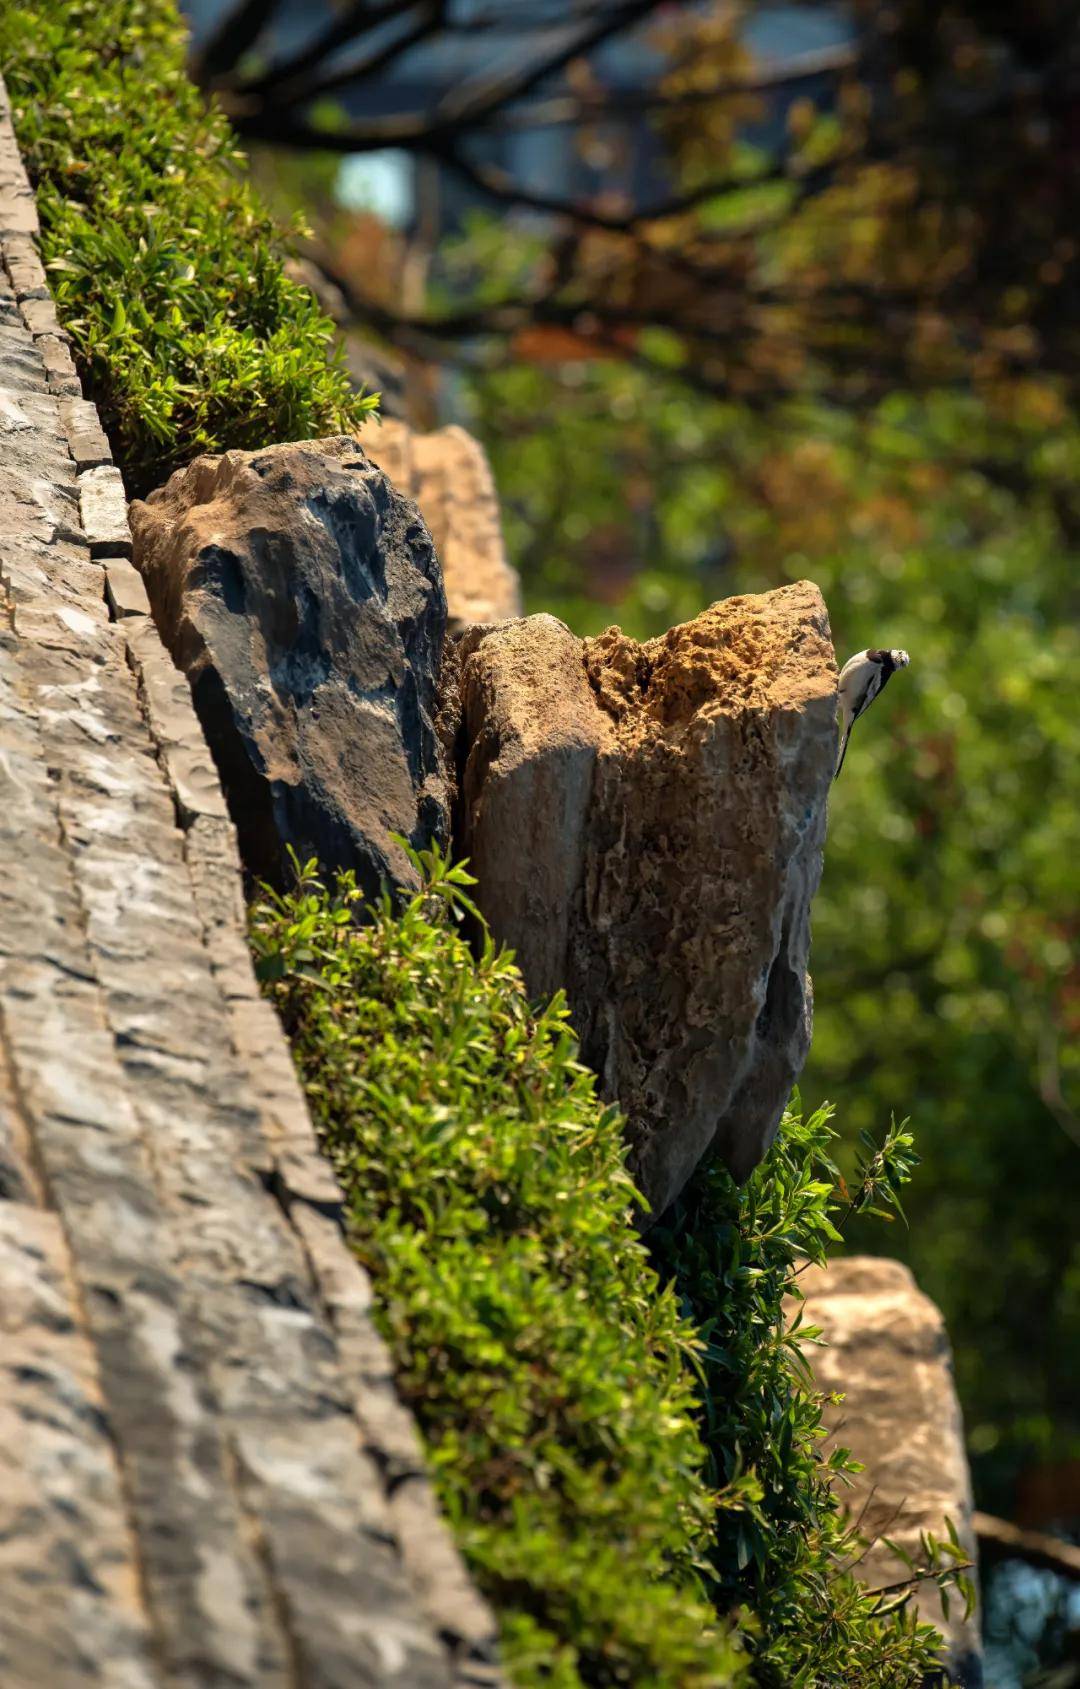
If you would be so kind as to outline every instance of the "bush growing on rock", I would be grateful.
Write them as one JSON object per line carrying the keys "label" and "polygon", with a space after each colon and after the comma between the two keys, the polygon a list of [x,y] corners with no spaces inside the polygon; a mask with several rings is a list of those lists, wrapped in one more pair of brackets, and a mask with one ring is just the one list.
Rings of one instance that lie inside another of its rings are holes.
{"label": "bush growing on rock", "polygon": [[[593,1076],[579,1064],[562,996],[534,1014],[511,955],[486,938],[477,957],[461,932],[471,877],[433,853],[423,854],[424,888],[397,911],[388,898],[366,909],[350,874],[327,891],[310,864],[289,896],[268,893],[252,914],[252,938],[265,988],[283,1016],[321,1136],[345,1188],[352,1241],[378,1286],[377,1316],[394,1352],[399,1386],[422,1425],[442,1501],[473,1571],[501,1615],[508,1669],[518,1685],[649,1685],[671,1689],[756,1683],[778,1689],[915,1689],[936,1667],[938,1634],[839,1570],[852,1545],[831,1481],[845,1457],[820,1458],[820,1399],[802,1368],[783,1307],[799,1259],[823,1257],[838,1205],[826,1117],[787,1117],[778,1145],[742,1190],[718,1166],[701,1170],[647,1252],[632,1223],[636,1194],[626,1172],[619,1114],[598,1102]],[[908,1172],[910,1139],[901,1132],[868,1165],[856,1202],[888,1200]]]}
{"label": "bush growing on rock", "polygon": [[89,394],[96,402],[131,493],[144,493],[199,453],[344,432],[358,424],[376,401],[353,393],[339,357],[329,348],[333,329],[308,290],[284,275],[272,221],[239,171],[241,159],[224,116],[207,106],[185,74],[186,31],[171,0],[16,0],[0,8],[0,51],[20,147],[36,188],[43,252],[61,319],[72,337]]}

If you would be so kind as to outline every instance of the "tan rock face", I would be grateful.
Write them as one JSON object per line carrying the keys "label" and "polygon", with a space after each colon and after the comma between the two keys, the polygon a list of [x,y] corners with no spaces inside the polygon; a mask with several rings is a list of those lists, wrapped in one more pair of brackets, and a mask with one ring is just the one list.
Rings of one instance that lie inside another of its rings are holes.
{"label": "tan rock face", "polygon": [[548,616],[468,634],[462,648],[462,736],[468,749],[461,792],[460,843],[478,871],[480,902],[496,936],[516,948],[529,989],[539,997],[566,985],[585,1060],[599,1073],[604,1092],[626,1110],[635,1174],[655,1213],[673,1200],[704,1153],[715,1145],[737,1177],[744,1177],[766,1151],[808,1047],[811,1009],[807,971],[810,902],[818,882],[835,738],[835,670],[826,609],[813,585],[803,583],[768,594],[727,600],[657,640],[639,646],[616,629],[583,643]]}
{"label": "tan rock face", "polygon": [[522,607],[518,576],[506,559],[498,502],[490,467],[481,444],[460,427],[450,426],[428,434],[414,432],[403,422],[385,419],[366,423],[357,434],[367,455],[383,470],[397,490],[416,502],[432,535],[442,567],[451,630],[520,616]]}
{"label": "tan rock face", "polygon": [[136,562],[145,580],[159,632],[187,679],[227,795],[248,870],[279,883],[289,879],[288,846],[303,860],[314,854],[326,868],[353,867],[369,891],[385,879],[410,884],[413,874],[392,833],[424,846],[449,830],[441,761],[432,716],[445,622],[445,600],[431,539],[417,512],[349,437],[199,458],[130,511]]}
{"label": "tan rock face", "polygon": [[584,664],[582,642],[553,616],[541,615],[466,634],[461,647],[462,726],[467,752],[460,776],[465,851],[478,878],[480,903],[497,937],[513,946],[531,994],[546,999],[568,983],[572,936],[579,921],[597,759],[616,748],[614,725],[598,704]]}
{"label": "tan rock face", "polygon": [[[843,1401],[825,1412],[831,1440],[849,1448],[866,1469],[843,1494],[855,1518],[862,1514],[862,1533],[874,1543],[858,1571],[870,1588],[885,1587],[907,1576],[906,1569],[879,1539],[887,1536],[918,1557],[921,1529],[943,1538],[950,1518],[973,1560],[975,1555],[970,1482],[947,1333],[939,1310],[917,1287],[909,1270],[899,1262],[869,1257],[850,1257],[834,1260],[827,1269],[807,1268],[799,1282],[806,1298],[804,1321],[821,1327],[827,1346],[806,1348],[819,1388],[843,1394]],[[935,1586],[923,1583],[916,1599],[921,1616],[941,1628],[947,1637],[954,1680],[969,1689],[982,1683],[978,1620],[962,1621],[962,1606],[953,1605],[946,1622]]]}

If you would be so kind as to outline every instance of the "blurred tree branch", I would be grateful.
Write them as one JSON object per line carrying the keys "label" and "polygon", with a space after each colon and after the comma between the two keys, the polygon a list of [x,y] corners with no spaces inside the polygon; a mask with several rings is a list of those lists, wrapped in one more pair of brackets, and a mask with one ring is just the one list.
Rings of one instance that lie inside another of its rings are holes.
{"label": "blurred tree branch", "polygon": [[[832,394],[845,404],[869,403],[895,382],[923,388],[1047,376],[1080,385],[1080,17],[1070,0],[1045,0],[1014,15],[991,0],[959,0],[944,13],[926,0],[854,1],[850,38],[813,51],[762,61],[745,44],[751,0],[705,8],[627,0],[456,16],[453,0],[348,0],[288,52],[275,45],[285,0],[238,0],[203,46],[195,72],[223,104],[242,138],[302,151],[347,155],[398,147],[432,163],[473,202],[507,217],[506,232],[546,230],[546,249],[515,296],[497,300],[457,279],[461,307],[422,316],[349,292],[359,318],[399,346],[435,353],[466,338],[507,342],[526,327],[572,331],[593,352],[650,360],[649,330],[673,335],[682,351],[663,368],[716,396]],[[554,185],[499,145],[540,130],[569,134],[584,187]],[[646,42],[641,86],[615,85],[604,52],[615,41]],[[599,141],[601,160],[614,148],[645,149],[653,164],[645,173],[585,162]],[[413,92],[400,109],[356,115],[402,69]],[[443,47],[466,69],[448,90],[418,93]]]}
{"label": "blurred tree branch", "polygon": [[973,1516],[973,1524],[977,1539],[982,1563],[1015,1558],[1042,1569],[1051,1571],[1074,1582],[1080,1582],[1080,1547],[1044,1532],[1022,1528],[1010,1522],[976,1510]]}

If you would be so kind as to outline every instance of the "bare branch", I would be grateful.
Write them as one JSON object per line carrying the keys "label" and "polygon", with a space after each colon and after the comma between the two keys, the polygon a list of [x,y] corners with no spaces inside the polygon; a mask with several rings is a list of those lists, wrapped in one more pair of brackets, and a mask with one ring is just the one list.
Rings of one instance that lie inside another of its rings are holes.
{"label": "bare branch", "polygon": [[514,103],[573,60],[590,52],[610,38],[631,28],[659,7],[663,0],[624,0],[620,3],[600,12],[568,32],[561,32],[564,38],[558,48],[527,68],[520,68],[493,79],[474,93],[468,86],[436,109],[432,126],[438,132],[453,134],[482,123],[493,113]]}
{"label": "bare branch", "polygon": [[739,78],[730,79],[706,89],[688,89],[676,94],[662,94],[651,91],[621,93],[611,92],[593,97],[557,96],[504,112],[486,126],[492,132],[529,132],[543,128],[632,119],[651,112],[709,104],[739,94],[763,92],[799,85],[828,73],[845,71],[857,67],[859,57],[852,48],[845,46],[804,53],[770,67],[764,66]]}
{"label": "bare branch", "polygon": [[[957,1574],[976,1569],[976,1562],[972,1560],[949,1561],[948,1567],[935,1569],[931,1567],[917,1568],[904,1578],[883,1586],[876,1586],[868,1590],[869,1594],[880,1597],[897,1594],[902,1595],[905,1600],[911,1596],[920,1583],[939,1578],[943,1569]],[[898,1602],[893,1606],[880,1611],[878,1616],[883,1617],[896,1610],[904,1602]]]}
{"label": "bare branch", "polygon": [[1080,1547],[1044,1532],[1026,1529],[994,1516],[976,1510],[973,1516],[973,1524],[983,1562],[1017,1558],[1076,1582],[1080,1582]]}
{"label": "bare branch", "polygon": [[247,99],[259,98],[296,82],[323,64],[336,52],[367,31],[380,28],[398,16],[413,10],[419,0],[384,0],[384,4],[372,6],[365,0],[357,1],[335,17],[332,23],[312,40],[309,45],[291,58],[274,63],[260,76],[237,86],[237,94]]}
{"label": "bare branch", "polygon": [[506,172],[492,166],[477,164],[463,157],[455,148],[437,154],[441,163],[487,197],[498,202],[554,216],[614,233],[629,233],[644,224],[669,220],[727,192],[785,182],[805,190],[811,185],[823,185],[834,176],[834,166],[825,166],[800,174],[792,172],[785,158],[771,169],[751,177],[726,175],[709,181],[659,203],[623,213],[606,212],[594,204],[526,190]]}
{"label": "bare branch", "polygon": [[272,20],[278,8],[279,0],[239,0],[238,4],[226,13],[199,52],[194,67],[196,79],[204,85],[211,84],[228,72],[256,42]]}
{"label": "bare branch", "polygon": [[[437,32],[442,24],[446,0],[430,0],[423,14],[407,29],[377,50],[347,64],[317,80],[282,85],[280,97],[284,104],[305,104],[354,83],[359,83],[376,75],[398,60],[414,47]],[[401,7],[403,13],[412,7]]]}

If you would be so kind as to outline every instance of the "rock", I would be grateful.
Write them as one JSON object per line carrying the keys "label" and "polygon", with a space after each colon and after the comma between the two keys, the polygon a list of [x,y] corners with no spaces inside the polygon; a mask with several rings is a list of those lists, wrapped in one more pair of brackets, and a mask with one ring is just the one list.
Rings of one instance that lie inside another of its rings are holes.
{"label": "rock", "polygon": [[467,753],[461,773],[462,847],[478,880],[478,899],[496,937],[513,946],[531,996],[546,999],[568,984],[573,935],[578,930],[596,763],[601,753],[616,754],[615,724],[598,705],[585,668],[582,642],[552,615],[540,615],[465,634],[461,650],[462,726]]}
{"label": "rock", "polygon": [[826,610],[816,587],[804,582],[765,595],[725,600],[659,639],[640,646],[616,629],[583,643],[551,617],[535,617],[465,634],[460,646],[463,764],[458,835],[479,879],[478,901],[496,937],[515,948],[528,989],[540,998],[565,985],[584,1058],[599,1075],[603,1092],[625,1110],[634,1175],[655,1214],[671,1203],[705,1152],[714,1147],[740,1180],[765,1154],[808,1048],[812,1002],[806,970],[810,903],[819,879],[835,743],[836,674]]}
{"label": "rock", "polygon": [[412,885],[413,872],[391,833],[403,834],[420,847],[447,836],[448,816],[441,762],[431,716],[447,612],[432,541],[416,511],[349,437],[200,458],[131,510],[136,556],[163,640],[187,679],[221,775],[248,871],[281,884],[290,879],[288,846],[303,860],[316,855],[324,868],[353,867],[368,892],[385,879]]}
{"label": "rock", "polygon": [[112,460],[110,447],[98,420],[96,407],[88,401],[74,397],[61,399],[59,406],[59,415],[72,457],[78,470],[92,469],[111,464]]}
{"label": "rock", "polygon": [[521,616],[520,583],[505,554],[497,496],[487,458],[479,442],[456,425],[427,434],[415,432],[403,423],[385,419],[365,424],[358,436],[367,455],[384,470],[396,488],[416,502],[432,535],[442,567],[451,631]]}
{"label": "rock", "polygon": [[141,577],[131,564],[120,558],[110,558],[105,562],[105,588],[106,600],[114,620],[120,620],[130,616],[149,616],[150,608],[147,593]]}
{"label": "rock", "polygon": [[120,471],[109,463],[87,469],[79,474],[78,483],[82,525],[89,543],[91,558],[130,557],[132,546],[125,491]]}
{"label": "rock", "polygon": [[[879,1539],[887,1536],[918,1557],[921,1529],[943,1538],[950,1518],[969,1556],[975,1558],[971,1489],[960,1410],[953,1381],[950,1345],[941,1314],[900,1262],[868,1256],[835,1259],[827,1269],[808,1267],[799,1281],[805,1296],[804,1322],[821,1327],[828,1346],[804,1349],[822,1391],[843,1393],[842,1403],[825,1409],[830,1440],[848,1447],[865,1469],[843,1493],[854,1518],[862,1514],[862,1532],[873,1544],[858,1573],[871,1589],[893,1584],[908,1575],[904,1566]],[[983,1682],[977,1619],[964,1622],[961,1603],[953,1603],[946,1621],[935,1585],[923,1582],[915,1599],[921,1617],[942,1629],[948,1641],[952,1680],[968,1689],[978,1689]]]}

